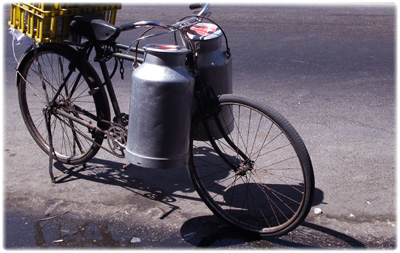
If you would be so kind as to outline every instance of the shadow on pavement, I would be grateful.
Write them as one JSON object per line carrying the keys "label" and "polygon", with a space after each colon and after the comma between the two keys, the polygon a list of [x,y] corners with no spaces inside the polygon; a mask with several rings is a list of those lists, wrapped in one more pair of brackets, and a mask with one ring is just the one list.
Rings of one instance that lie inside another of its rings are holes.
{"label": "shadow on pavement", "polygon": [[366,247],[363,243],[355,239],[340,232],[321,226],[307,222],[303,222],[299,227],[288,234],[280,237],[263,238],[255,237],[251,237],[243,233],[231,229],[215,216],[205,216],[194,218],[185,222],[181,228],[181,235],[184,240],[196,247],[209,248],[216,248],[247,244],[251,245],[251,247],[276,248],[356,248],[361,249]]}
{"label": "shadow on pavement", "polygon": [[[163,219],[179,208],[176,204],[178,198],[201,201],[197,194],[193,197],[176,192],[195,192],[185,168],[169,170],[156,170],[137,168],[132,166],[127,169],[123,169],[124,164],[96,158],[84,166],[75,167],[68,169],[59,163],[54,164],[57,169],[65,174],[57,183],[65,183],[82,179],[104,184],[118,186],[149,199],[168,205],[171,209],[158,218]],[[183,241],[193,246],[211,248],[228,247],[238,245],[248,244],[249,248],[259,247],[268,248],[299,248],[350,247],[361,248],[365,247],[362,243],[342,233],[314,224],[306,222],[287,235],[277,238],[253,238],[232,229],[216,216],[204,216],[191,219],[183,224],[180,231]],[[321,190],[315,188],[315,193],[313,205],[323,203],[324,195]],[[36,239],[40,242],[41,226],[35,224]],[[102,230],[108,236],[108,229],[100,225],[95,228],[103,236]],[[114,244],[115,240],[105,237],[106,241],[112,242],[111,247],[122,247],[119,243]],[[81,235],[86,230],[74,229],[80,232],[73,235],[85,238]],[[74,246],[84,247],[85,240],[81,239],[82,246],[73,241]],[[88,226],[82,223],[82,227]]]}
{"label": "shadow on pavement", "polygon": [[65,183],[77,180],[87,180],[103,184],[118,186],[135,194],[165,204],[171,209],[162,215],[161,219],[165,218],[179,207],[173,204],[177,201],[177,198],[201,201],[200,197],[191,197],[184,193],[190,193],[195,191],[188,175],[186,168],[170,169],[161,170],[159,169],[145,169],[132,166],[126,169],[123,169],[124,164],[116,162],[95,158],[90,162],[83,166],[68,168],[61,164],[55,163],[55,168],[66,174],[56,183]]}
{"label": "shadow on pavement", "polygon": [[[186,247],[188,246],[204,248],[316,248],[365,248],[364,244],[357,240],[340,232],[321,226],[304,221],[299,227],[288,234],[280,237],[268,238],[254,238],[233,229],[215,216],[202,216],[187,220],[180,228],[180,236],[168,242],[159,242],[164,246]],[[160,177],[160,170],[146,170],[134,168],[124,170],[122,163],[98,159],[94,159],[86,165],[69,169],[56,163],[55,167],[66,174],[57,183],[65,183],[82,179],[104,184],[118,186],[147,198],[168,205],[171,209],[158,218],[162,219],[181,207],[175,204],[178,198],[202,201],[198,196],[192,197],[182,194],[180,195],[175,192],[195,192],[185,168],[173,170],[163,170]],[[127,229],[121,229],[119,225],[113,224],[99,224],[95,222],[71,221],[67,215],[53,220],[37,220],[33,223],[35,243],[38,247],[71,247],[85,248],[90,247],[108,247],[115,248],[136,246],[130,242],[131,231],[125,235]],[[322,190],[316,189],[313,205],[323,203],[324,196]],[[142,241],[137,247],[154,247],[154,243]],[[148,231],[141,236],[145,238],[148,234],[153,233],[150,228],[131,228]]]}
{"label": "shadow on pavement", "polygon": [[[85,165],[67,168],[62,164],[56,162],[53,167],[65,174],[58,179],[57,183],[65,183],[81,179],[121,187],[136,194],[152,200],[165,204],[171,208],[170,211],[164,214],[161,219],[166,217],[171,213],[179,208],[175,203],[178,199],[189,199],[193,201],[202,201],[195,191],[186,168],[182,167],[177,169],[145,169],[132,165],[124,169],[124,164],[112,161],[95,158]],[[260,191],[258,185],[253,183],[249,184],[237,184],[226,191],[224,187],[218,187],[220,181],[229,175],[222,173],[214,173],[207,180],[213,184],[213,192],[226,198],[233,199],[229,206],[242,206],[244,200],[240,198],[238,193],[251,189],[253,194],[260,194],[260,200],[265,199],[263,191]],[[283,184],[270,183],[266,187],[287,196],[296,197],[301,190],[296,188],[299,186],[290,186]],[[321,190],[315,188],[313,205],[317,205],[323,203],[324,195]],[[195,151],[202,152],[207,158],[207,160],[213,161],[220,158],[210,149],[203,149]],[[190,196],[185,193],[195,193]],[[218,169],[218,161],[215,162]],[[231,197],[235,194],[235,198]],[[243,193],[242,196],[247,196]]]}

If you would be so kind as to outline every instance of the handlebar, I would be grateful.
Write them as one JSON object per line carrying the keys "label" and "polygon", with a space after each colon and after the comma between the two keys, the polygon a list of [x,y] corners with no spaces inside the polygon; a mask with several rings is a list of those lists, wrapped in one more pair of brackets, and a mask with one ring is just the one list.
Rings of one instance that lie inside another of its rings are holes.
{"label": "handlebar", "polygon": [[120,28],[121,31],[126,31],[135,29],[139,27],[160,27],[167,30],[174,30],[178,29],[182,27],[185,27],[195,22],[200,18],[206,16],[211,6],[207,3],[194,3],[196,4],[192,4],[188,7],[192,10],[195,9],[202,8],[195,17],[189,18],[182,21],[180,21],[172,25],[167,26],[155,21],[143,21],[130,23],[121,25]]}
{"label": "handlebar", "polygon": [[206,3],[194,3],[193,5],[192,3],[189,7],[191,10],[196,9],[203,7],[203,9],[199,12],[197,16],[204,16],[208,13],[210,6],[210,4]]}
{"label": "handlebar", "polygon": [[192,3],[194,4],[190,4],[189,7],[191,10],[197,9],[203,7],[204,7],[204,5],[200,3]]}

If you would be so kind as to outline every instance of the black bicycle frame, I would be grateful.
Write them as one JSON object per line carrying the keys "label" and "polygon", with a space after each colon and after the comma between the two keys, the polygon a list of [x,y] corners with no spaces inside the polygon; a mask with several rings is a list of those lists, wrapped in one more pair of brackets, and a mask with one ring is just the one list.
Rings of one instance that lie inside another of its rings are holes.
{"label": "black bicycle frame", "polygon": [[[208,118],[213,118],[224,139],[232,149],[236,151],[241,158],[244,165],[251,165],[251,162],[245,153],[236,146],[229,137],[223,127],[218,116],[219,110],[219,105],[218,98],[213,91],[212,87],[200,81],[196,81],[195,89],[195,98],[197,102],[197,108],[192,118],[200,118],[205,129],[208,137],[213,147],[220,156],[236,173],[240,172],[238,165],[233,163],[224,155],[213,139],[208,123]],[[143,59],[139,58],[113,50],[107,50],[108,46],[116,49],[129,50],[135,53],[142,54],[145,52],[141,49],[136,50],[125,45],[116,43],[112,45],[95,45],[88,43],[82,48],[78,49],[78,53],[84,55],[87,60],[94,47],[96,53],[94,61],[99,63],[104,82],[88,92],[93,95],[105,86],[115,114],[118,123],[121,124],[123,122],[118,122],[121,118],[122,113],[119,106],[117,97],[114,90],[110,74],[107,67],[106,62],[113,57],[133,62],[135,61],[142,63]],[[107,130],[102,129],[91,123],[81,119],[62,110],[57,108],[53,108],[54,112],[68,119],[84,126],[90,129],[95,133],[107,134]],[[74,108],[84,115],[97,121],[97,117],[91,113],[78,107]],[[57,97],[65,86],[65,84],[72,72],[70,69],[70,73],[65,77],[63,82],[52,101],[54,102]],[[191,62],[192,68],[196,69],[195,73],[200,74],[197,64]]]}

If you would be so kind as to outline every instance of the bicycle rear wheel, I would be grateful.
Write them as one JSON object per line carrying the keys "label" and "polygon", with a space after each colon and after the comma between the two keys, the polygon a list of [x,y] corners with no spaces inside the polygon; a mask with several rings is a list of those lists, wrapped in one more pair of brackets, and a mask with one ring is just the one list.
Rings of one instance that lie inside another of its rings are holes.
{"label": "bicycle rear wheel", "polygon": [[[270,107],[241,96],[231,95],[222,95],[219,99],[219,107],[225,111],[220,118],[222,129],[232,129],[229,125],[233,125],[233,129],[226,137],[202,142],[192,140],[189,163],[190,176],[197,191],[208,207],[220,218],[242,230],[260,235],[273,236],[285,234],[299,225],[306,217],[311,207],[314,189],[314,179],[312,165],[307,151],[300,137],[291,125],[278,113]],[[230,115],[225,114],[228,110]]]}
{"label": "bicycle rear wheel", "polygon": [[[17,80],[20,109],[25,123],[30,133],[40,148],[48,154],[50,153],[48,130],[46,124],[45,113],[50,111],[50,126],[54,151],[53,157],[62,163],[75,165],[85,163],[97,153],[105,135],[95,131],[58,113],[56,109],[100,128],[108,127],[103,120],[109,120],[110,116],[107,97],[102,88],[92,96],[87,92],[101,83],[99,77],[90,65],[83,59],[79,59],[78,52],[71,47],[53,43],[51,44],[44,44],[27,52],[23,57],[17,69]],[[53,100],[53,104],[49,105],[48,102]]]}

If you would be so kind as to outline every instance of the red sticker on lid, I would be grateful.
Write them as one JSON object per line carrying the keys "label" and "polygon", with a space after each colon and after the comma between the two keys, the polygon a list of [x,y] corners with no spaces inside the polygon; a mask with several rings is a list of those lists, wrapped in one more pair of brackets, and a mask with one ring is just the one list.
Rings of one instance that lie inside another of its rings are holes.
{"label": "red sticker on lid", "polygon": [[177,50],[179,49],[175,46],[158,46],[159,49],[172,50]]}
{"label": "red sticker on lid", "polygon": [[194,26],[189,29],[195,32],[199,35],[204,36],[211,35],[216,32],[217,29],[215,27],[205,26],[199,27],[201,26]]}

